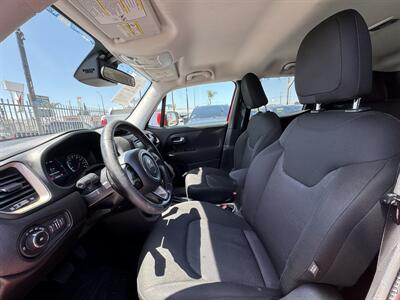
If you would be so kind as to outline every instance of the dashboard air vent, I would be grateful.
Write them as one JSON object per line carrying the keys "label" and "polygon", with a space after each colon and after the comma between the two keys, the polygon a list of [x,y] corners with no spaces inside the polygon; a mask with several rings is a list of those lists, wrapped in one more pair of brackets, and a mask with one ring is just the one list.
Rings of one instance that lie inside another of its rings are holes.
{"label": "dashboard air vent", "polygon": [[26,179],[16,168],[11,167],[4,170],[0,171],[0,211],[5,212],[12,212],[17,210],[37,200],[39,197],[37,193]]}

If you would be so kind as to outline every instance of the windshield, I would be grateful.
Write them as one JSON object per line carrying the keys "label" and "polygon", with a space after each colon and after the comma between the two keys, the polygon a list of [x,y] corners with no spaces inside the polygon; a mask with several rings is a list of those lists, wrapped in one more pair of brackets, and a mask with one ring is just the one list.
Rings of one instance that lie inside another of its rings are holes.
{"label": "windshield", "polygon": [[120,64],[118,68],[133,75],[137,85],[133,87],[118,85],[107,87],[94,87],[83,84],[74,78],[74,73],[83,60],[95,46],[95,41],[76,26],[52,8],[48,8],[33,18],[12,34],[0,44],[0,144],[2,148],[24,142],[28,147],[32,147],[32,137],[41,136],[79,129],[93,129],[106,125],[110,120],[127,118],[149,88],[151,82],[127,65]]}

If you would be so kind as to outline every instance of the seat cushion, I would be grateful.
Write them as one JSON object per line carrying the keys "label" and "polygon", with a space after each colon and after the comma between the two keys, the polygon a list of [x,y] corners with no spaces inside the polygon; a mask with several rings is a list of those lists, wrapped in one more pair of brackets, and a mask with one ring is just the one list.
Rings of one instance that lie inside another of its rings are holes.
{"label": "seat cushion", "polygon": [[207,202],[190,201],[173,206],[163,214],[162,218],[157,222],[144,247],[138,277],[138,294],[141,299],[234,299],[274,299],[280,296],[280,288],[279,279],[269,258],[263,246],[255,233],[242,218]]}
{"label": "seat cushion", "polygon": [[195,169],[188,172],[185,178],[186,191],[188,198],[196,200],[209,202],[216,203],[220,203],[224,202],[228,199],[231,199],[234,191],[236,190],[236,185],[233,179],[229,175],[228,173],[220,169],[213,168],[207,167],[203,167]]}

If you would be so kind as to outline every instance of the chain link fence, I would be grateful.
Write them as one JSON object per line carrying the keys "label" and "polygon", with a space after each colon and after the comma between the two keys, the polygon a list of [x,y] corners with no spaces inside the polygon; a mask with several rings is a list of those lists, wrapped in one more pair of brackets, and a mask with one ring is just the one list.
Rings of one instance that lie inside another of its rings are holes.
{"label": "chain link fence", "polygon": [[106,113],[99,108],[87,107],[76,107],[68,105],[64,105],[57,103],[48,103],[36,106],[36,117],[33,106],[28,103],[17,104],[6,99],[0,99],[0,140],[4,140],[21,138],[61,132],[78,129],[87,129],[101,127],[101,116]]}

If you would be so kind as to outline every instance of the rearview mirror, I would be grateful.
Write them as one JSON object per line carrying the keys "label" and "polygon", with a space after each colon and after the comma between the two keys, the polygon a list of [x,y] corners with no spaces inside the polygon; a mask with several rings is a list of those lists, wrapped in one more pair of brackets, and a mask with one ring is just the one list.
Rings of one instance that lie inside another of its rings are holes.
{"label": "rearview mirror", "polygon": [[135,85],[135,81],[134,77],[129,74],[117,69],[118,64],[115,62],[112,64],[107,63],[104,59],[105,55],[100,53],[90,53],[85,59],[78,68],[75,73],[74,76],[77,80],[85,84],[97,87],[115,85],[119,83],[133,87]]}
{"label": "rearview mirror", "polygon": [[109,81],[126,85],[133,87],[135,86],[135,81],[134,77],[129,74],[117,69],[107,66],[103,66],[101,69],[101,74],[103,78]]}

